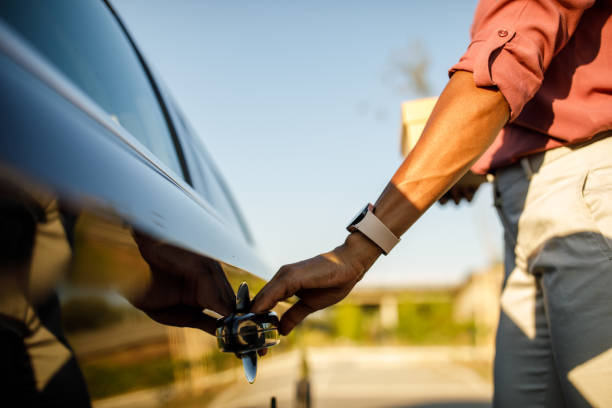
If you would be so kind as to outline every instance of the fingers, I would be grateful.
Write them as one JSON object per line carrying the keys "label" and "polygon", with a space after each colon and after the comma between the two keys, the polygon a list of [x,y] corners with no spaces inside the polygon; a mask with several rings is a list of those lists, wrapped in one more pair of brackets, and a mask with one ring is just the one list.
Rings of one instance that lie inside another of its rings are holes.
{"label": "fingers", "polygon": [[254,298],[251,310],[256,313],[272,309],[278,302],[286,299],[305,289],[319,289],[340,286],[353,281],[359,272],[348,262],[334,250],[330,252],[296,263],[281,267],[275,275]]}
{"label": "fingers", "polygon": [[469,170],[460,180],[439,199],[439,203],[442,205],[446,204],[450,199],[458,206],[464,197],[468,202],[472,201],[476,191],[478,190],[480,185],[486,181],[486,177],[482,175],[476,174]]}
{"label": "fingers", "polygon": [[459,205],[460,202],[463,197],[463,192],[458,188],[454,188],[450,190],[452,199],[455,204],[455,205]]}
{"label": "fingers", "polygon": [[461,200],[460,199],[458,195],[458,187],[454,186],[445,193],[438,201],[441,205],[445,205],[446,204],[450,201],[452,200],[456,204],[458,204],[457,199]]}
{"label": "fingers", "polygon": [[477,190],[477,188],[471,187],[465,189],[464,194],[465,197],[468,202],[472,202],[474,196]]}
{"label": "fingers", "polygon": [[288,268],[282,267],[272,279],[260,290],[252,301],[251,312],[258,313],[272,309],[278,302],[286,299],[293,295],[297,291],[294,287],[289,276],[290,273]]}
{"label": "fingers", "polygon": [[459,205],[464,198],[467,202],[471,202],[477,190],[477,187],[468,187],[454,186],[438,200],[441,205],[445,205],[448,201],[452,200],[455,205]]}
{"label": "fingers", "polygon": [[256,313],[260,313],[269,310],[273,309],[279,301],[284,299],[278,294],[283,293],[282,289],[278,287],[280,285],[273,279],[264,286],[257,294],[253,299],[251,307],[251,312]]}
{"label": "fingers", "polygon": [[282,335],[286,335],[298,324],[307,316],[316,310],[306,304],[301,300],[296,303],[288,310],[284,313],[282,317],[280,322],[279,331]]}

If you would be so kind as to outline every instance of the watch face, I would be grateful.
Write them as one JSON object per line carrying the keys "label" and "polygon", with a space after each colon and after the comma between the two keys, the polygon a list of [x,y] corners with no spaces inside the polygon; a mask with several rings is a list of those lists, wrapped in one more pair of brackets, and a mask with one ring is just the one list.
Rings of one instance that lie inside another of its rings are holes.
{"label": "watch face", "polygon": [[349,227],[353,226],[361,221],[365,216],[367,214],[368,208],[369,205],[367,205],[359,212],[358,212],[354,218],[350,223],[348,227]]}

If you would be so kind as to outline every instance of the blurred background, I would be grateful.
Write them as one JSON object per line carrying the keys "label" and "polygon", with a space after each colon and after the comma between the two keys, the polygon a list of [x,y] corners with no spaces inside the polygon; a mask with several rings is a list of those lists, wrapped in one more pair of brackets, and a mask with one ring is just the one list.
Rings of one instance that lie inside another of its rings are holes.
{"label": "blurred background", "polygon": [[[229,183],[272,276],[279,267],[331,250],[346,238],[346,225],[367,202],[374,202],[403,159],[402,138],[406,136],[406,102],[430,101],[440,93],[448,80],[448,70],[469,46],[469,30],[477,0],[299,2],[273,1],[214,1],[110,0],[148,62],[164,82]],[[75,241],[69,275],[59,287],[64,330],[84,374],[94,407],[338,407],[490,407],[492,364],[502,273],[501,258],[502,232],[492,205],[491,188],[485,184],[470,205],[435,205],[404,236],[391,256],[380,258],[350,295],[338,305],[312,315],[261,360],[256,384],[247,385],[239,359],[219,352],[214,338],[200,330],[159,325],[129,304],[117,291],[108,290],[108,282],[143,285],[150,273],[126,224],[82,214],[74,224]],[[249,277],[225,264],[221,265],[234,286]],[[263,281],[251,281],[253,294],[263,285]]]}

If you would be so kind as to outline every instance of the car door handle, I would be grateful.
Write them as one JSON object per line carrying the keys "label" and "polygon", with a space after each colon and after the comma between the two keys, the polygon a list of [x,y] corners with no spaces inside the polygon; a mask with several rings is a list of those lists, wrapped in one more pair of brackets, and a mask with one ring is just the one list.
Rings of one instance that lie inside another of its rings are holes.
{"label": "car door handle", "polygon": [[250,384],[255,381],[257,369],[257,351],[277,345],[280,341],[280,336],[278,330],[279,320],[275,312],[250,313],[251,301],[247,282],[242,282],[238,289],[236,297],[236,311],[225,318],[221,318],[217,321],[216,336],[218,345],[221,351],[233,353],[242,360],[246,378]]}

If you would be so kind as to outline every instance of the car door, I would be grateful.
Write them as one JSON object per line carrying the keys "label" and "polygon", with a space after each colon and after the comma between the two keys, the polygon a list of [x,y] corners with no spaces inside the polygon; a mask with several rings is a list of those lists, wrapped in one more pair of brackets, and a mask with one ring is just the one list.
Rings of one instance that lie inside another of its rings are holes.
{"label": "car door", "polygon": [[[165,387],[207,372],[202,367],[226,368],[229,361],[220,363],[212,337],[197,331],[168,327],[153,322],[125,300],[147,291],[154,268],[142,247],[143,235],[161,251],[168,247],[186,255],[175,260],[179,266],[193,258],[201,265],[218,265],[234,288],[245,279],[256,290],[271,273],[254,249],[248,231],[222,179],[195,133],[177,123],[178,108],[171,104],[108,3],[96,0],[53,1],[9,0],[0,3],[0,112],[3,122],[0,140],[0,220],[3,226],[0,259],[3,272],[0,276],[1,299],[20,298],[24,313],[17,315],[0,307],[0,329],[14,334],[13,323],[24,328],[24,341],[43,332],[48,341],[35,346],[51,345],[62,352],[53,353],[43,364],[45,370],[32,366],[36,387],[43,393],[78,358],[93,399],[117,396],[141,388]],[[53,390],[71,389],[77,395],[78,374],[74,374]],[[59,294],[62,320],[55,294]]]}

